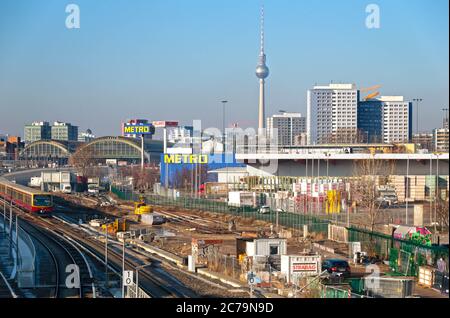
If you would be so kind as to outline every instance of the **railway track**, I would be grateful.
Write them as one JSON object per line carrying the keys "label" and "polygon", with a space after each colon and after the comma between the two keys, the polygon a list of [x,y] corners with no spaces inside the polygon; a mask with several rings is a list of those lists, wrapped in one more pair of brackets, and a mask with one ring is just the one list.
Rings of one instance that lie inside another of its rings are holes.
{"label": "railway track", "polygon": [[[95,287],[90,266],[82,252],[72,243],[54,230],[51,230],[43,220],[39,218],[14,207],[14,215],[18,214],[20,222],[20,228],[28,234],[37,244],[37,252],[40,252],[39,267],[39,273],[42,283],[37,285],[42,289],[38,296],[48,298],[91,298],[96,296]],[[43,251],[49,257],[45,258],[42,254]],[[77,282],[77,275],[79,278],[79,285]],[[51,288],[52,292],[45,292]]]}
{"label": "railway track", "polygon": [[[140,288],[144,290],[147,294],[154,298],[176,298],[197,297],[195,293],[178,282],[170,275],[164,271],[155,264],[144,269],[139,272],[139,282]],[[105,247],[103,243],[89,236],[83,231],[72,228],[62,227],[63,223],[54,219],[50,219],[45,221],[51,223],[55,226],[58,226],[60,231],[66,236],[77,242],[82,247],[98,257],[103,257]],[[117,246],[108,248],[108,256],[109,264],[115,271],[120,273],[122,270],[122,249]],[[137,260],[133,260],[127,253],[125,259],[125,270],[134,270],[137,266],[141,265]]]}
{"label": "railway track", "polygon": [[210,220],[203,218],[199,216],[189,214],[181,212],[176,213],[158,210],[157,213],[162,215],[166,217],[174,223],[181,225],[189,225],[194,227],[200,232],[206,234],[240,234],[237,232],[231,232],[227,229],[228,225],[226,222],[219,221],[215,220]]}
{"label": "railway track", "polygon": [[[58,243],[62,243],[67,251],[71,252],[75,247],[79,251],[82,249],[96,256],[97,260],[104,258],[104,244],[81,230],[69,227],[62,222],[53,218],[43,219],[25,212],[21,211],[22,218],[34,223],[29,227],[35,227],[39,225],[41,231],[51,231],[59,237]],[[175,298],[196,297],[197,295],[177,281],[167,273],[155,265],[142,270],[139,273],[140,288],[144,290],[150,296],[156,298]],[[108,248],[108,265],[114,268],[117,273],[122,272],[122,251],[116,248]],[[130,260],[127,256],[125,259],[125,270],[133,270],[140,265],[136,260]],[[86,286],[89,282],[84,274],[87,270],[83,270],[83,266],[80,266],[81,280],[85,282],[82,286]],[[73,263],[81,264],[77,259],[72,259]],[[80,297],[86,297],[86,293],[81,291]],[[67,246],[68,242],[73,246]]]}
{"label": "railway track", "polygon": [[[89,266],[79,250],[69,242],[60,236],[53,233],[47,229],[36,226],[29,223],[22,222],[21,227],[34,239],[47,248],[55,264],[55,279],[56,277],[54,298],[92,298],[94,294],[92,285],[93,281],[91,276]],[[68,279],[68,274],[73,272],[76,268],[72,266],[77,265],[79,276],[79,286],[70,287],[77,281]]]}

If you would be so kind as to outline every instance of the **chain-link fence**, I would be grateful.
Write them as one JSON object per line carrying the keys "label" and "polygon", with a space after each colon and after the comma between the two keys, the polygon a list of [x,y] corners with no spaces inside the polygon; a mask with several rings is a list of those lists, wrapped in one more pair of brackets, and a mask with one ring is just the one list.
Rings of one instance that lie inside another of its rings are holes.
{"label": "chain-link fence", "polygon": [[367,251],[370,255],[375,256],[382,260],[389,260],[389,264],[392,272],[406,276],[417,276],[419,267],[423,265],[435,266],[438,259],[442,257],[447,264],[448,269],[449,255],[449,249],[445,246],[434,246],[422,245],[416,242],[397,239],[391,236],[379,233],[375,233],[365,230],[352,227],[348,228],[349,238],[349,242],[361,242],[361,247],[363,251]]}
{"label": "chain-link fence", "polygon": [[[270,213],[264,214],[259,212],[257,208],[247,206],[237,207],[229,206],[226,202],[222,202],[208,199],[187,197],[186,196],[172,197],[162,196],[154,194],[145,194],[146,204],[161,206],[168,206],[194,210],[198,210],[232,215],[264,221],[283,226],[303,232],[303,226],[308,224],[308,231],[314,233],[322,233],[326,238],[328,230],[329,219],[296,213],[288,212],[279,212],[271,210]],[[111,191],[123,200],[132,201],[138,201],[140,194],[133,192],[111,187]]]}
{"label": "chain-link fence", "polygon": [[349,289],[345,289],[333,286],[325,285],[321,285],[321,290],[320,297],[323,298],[348,298],[346,299],[353,298],[370,298],[370,297],[360,294],[352,292],[353,291]]}

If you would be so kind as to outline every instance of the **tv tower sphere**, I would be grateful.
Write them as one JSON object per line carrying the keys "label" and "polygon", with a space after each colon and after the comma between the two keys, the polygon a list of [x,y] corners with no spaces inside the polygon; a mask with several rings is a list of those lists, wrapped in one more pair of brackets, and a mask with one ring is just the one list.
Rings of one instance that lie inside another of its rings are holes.
{"label": "tv tower sphere", "polygon": [[256,69],[256,76],[260,79],[266,79],[269,75],[269,68],[263,63],[264,64],[259,64]]}

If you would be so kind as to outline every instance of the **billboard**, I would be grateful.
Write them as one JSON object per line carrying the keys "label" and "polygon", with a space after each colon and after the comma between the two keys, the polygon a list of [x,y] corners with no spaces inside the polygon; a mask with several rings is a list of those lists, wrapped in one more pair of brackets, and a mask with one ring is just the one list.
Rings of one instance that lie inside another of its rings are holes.
{"label": "billboard", "polygon": [[124,126],[124,134],[135,135],[153,135],[155,132],[155,128],[152,124],[142,123],[138,124],[130,123],[126,123]]}
{"label": "billboard", "polygon": [[159,128],[174,127],[178,127],[179,123],[180,122],[174,121],[154,121],[153,124],[154,127]]}
{"label": "billboard", "polygon": [[167,164],[208,164],[208,159],[209,159],[208,155],[180,154],[165,154],[164,157],[164,163]]}

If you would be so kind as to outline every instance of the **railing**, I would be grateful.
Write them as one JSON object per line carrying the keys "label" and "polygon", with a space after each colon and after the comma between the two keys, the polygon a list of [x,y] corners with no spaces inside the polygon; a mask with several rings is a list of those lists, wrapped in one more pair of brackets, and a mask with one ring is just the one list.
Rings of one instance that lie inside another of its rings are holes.
{"label": "railing", "polygon": [[151,298],[151,296],[147,294],[144,290],[139,287],[137,293],[136,292],[136,285],[137,284],[133,283],[131,285],[126,287],[126,298]]}
{"label": "railing", "polygon": [[[12,249],[16,251],[16,262],[18,270],[17,275],[17,281],[20,288],[33,288],[35,285],[35,271],[36,249],[34,244],[32,240],[28,234],[20,227],[18,227],[18,233],[16,233],[16,227],[13,223],[11,227],[11,232],[7,224],[10,219],[8,213],[3,213],[5,214],[0,213],[0,219],[4,224],[0,225],[5,227],[5,231],[10,237]],[[24,260],[24,254],[19,245],[19,238],[27,247],[30,254],[28,259]],[[4,208],[5,206],[2,202],[1,206]]]}
{"label": "railing", "polygon": [[15,293],[8,281],[5,277],[1,271],[0,272],[0,279],[4,282],[10,293],[13,298],[18,298],[18,297]]}

